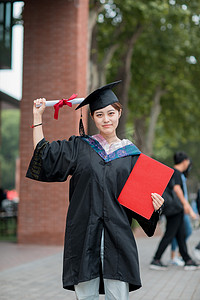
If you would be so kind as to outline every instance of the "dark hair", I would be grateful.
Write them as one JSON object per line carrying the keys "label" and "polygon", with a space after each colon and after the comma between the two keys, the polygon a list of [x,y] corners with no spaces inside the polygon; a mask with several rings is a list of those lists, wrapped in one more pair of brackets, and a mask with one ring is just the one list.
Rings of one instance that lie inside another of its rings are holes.
{"label": "dark hair", "polygon": [[174,163],[177,164],[178,164],[187,159],[189,159],[188,155],[184,152],[180,151],[179,151],[175,153],[174,156]]}
{"label": "dark hair", "polygon": [[184,174],[186,178],[188,177],[190,172],[192,168],[192,163],[191,159],[187,169],[182,173]]}
{"label": "dark hair", "polygon": [[[120,102],[116,102],[110,105],[115,109],[119,111],[124,109],[123,108],[123,107],[121,103]],[[92,113],[91,111],[91,116],[93,116],[95,111],[93,111]]]}
{"label": "dark hair", "polygon": [[119,111],[124,109],[123,108],[123,107],[121,103],[120,102],[116,102],[110,105],[114,106],[112,107]]}

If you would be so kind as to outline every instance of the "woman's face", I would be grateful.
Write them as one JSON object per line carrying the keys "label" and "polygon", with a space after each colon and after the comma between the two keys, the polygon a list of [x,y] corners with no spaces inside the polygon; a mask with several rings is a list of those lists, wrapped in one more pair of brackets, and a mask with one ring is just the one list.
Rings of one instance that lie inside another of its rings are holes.
{"label": "woman's face", "polygon": [[109,105],[101,109],[94,111],[93,119],[95,123],[96,127],[97,127],[101,134],[108,135],[115,133],[116,129],[118,125],[119,119],[121,115],[121,111],[116,110],[112,105]]}

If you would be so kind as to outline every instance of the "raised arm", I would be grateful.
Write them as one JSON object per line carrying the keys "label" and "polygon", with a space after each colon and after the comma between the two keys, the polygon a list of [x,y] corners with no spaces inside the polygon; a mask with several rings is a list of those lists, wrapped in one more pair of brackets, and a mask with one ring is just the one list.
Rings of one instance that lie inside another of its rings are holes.
{"label": "raised arm", "polygon": [[[33,126],[34,124],[33,131],[33,141],[34,149],[35,149],[39,141],[40,141],[44,138],[42,126],[42,116],[45,109],[45,105],[46,99],[44,98],[41,98],[34,100],[33,109]],[[38,107],[36,107],[37,104],[41,104],[42,102],[42,106]]]}

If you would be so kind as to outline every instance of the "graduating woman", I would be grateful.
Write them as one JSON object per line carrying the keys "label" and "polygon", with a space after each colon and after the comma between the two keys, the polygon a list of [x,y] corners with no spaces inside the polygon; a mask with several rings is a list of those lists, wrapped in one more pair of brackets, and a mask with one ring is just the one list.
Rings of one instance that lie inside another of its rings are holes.
{"label": "graduating woman", "polygon": [[[34,122],[33,133],[34,153],[27,172],[27,177],[35,180],[49,182],[63,182],[71,174],[69,198],[70,202],[67,215],[63,267],[63,288],[75,291],[78,300],[84,299],[93,300],[99,299],[99,293],[105,293],[105,300],[129,300],[129,292],[141,287],[138,256],[136,244],[131,228],[132,217],[136,219],[149,237],[153,235],[159,218],[160,210],[164,200],[159,194],[152,193],[152,202],[155,210],[149,220],[122,206],[117,200],[139,156],[140,152],[134,144],[126,139],[120,140],[115,134],[122,111],[122,107],[112,89],[119,82],[114,82],[96,90],[87,97],[76,109],[89,104],[91,115],[100,134],[92,136],[85,135],[73,136],[68,140],[56,141],[50,143],[44,139],[42,128],[42,115],[45,109],[45,98],[34,100],[33,112]],[[37,107],[38,103],[42,106]]]}

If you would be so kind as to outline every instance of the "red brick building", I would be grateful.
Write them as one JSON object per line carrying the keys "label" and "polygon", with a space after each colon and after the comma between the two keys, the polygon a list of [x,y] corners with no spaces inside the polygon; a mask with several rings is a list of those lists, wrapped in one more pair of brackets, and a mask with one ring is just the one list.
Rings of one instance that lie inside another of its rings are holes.
{"label": "red brick building", "polygon": [[[86,96],[86,87],[87,56],[88,0],[33,0],[25,0],[24,12],[23,16],[24,22],[24,45],[23,78],[23,92],[21,104],[20,149],[20,200],[18,224],[18,243],[63,244],[65,221],[68,204],[68,182],[62,183],[41,183],[25,178],[26,171],[33,151],[32,136],[32,130],[30,126],[32,123],[32,107],[33,99],[44,97],[48,99],[61,99],[66,97],[70,97],[72,93],[77,93],[80,98]],[[69,138],[71,135],[78,134],[78,125],[80,112],[75,112],[74,108],[64,107],[60,110],[58,120],[53,120],[53,108],[46,109],[43,121],[45,138],[50,141],[60,139]]]}

